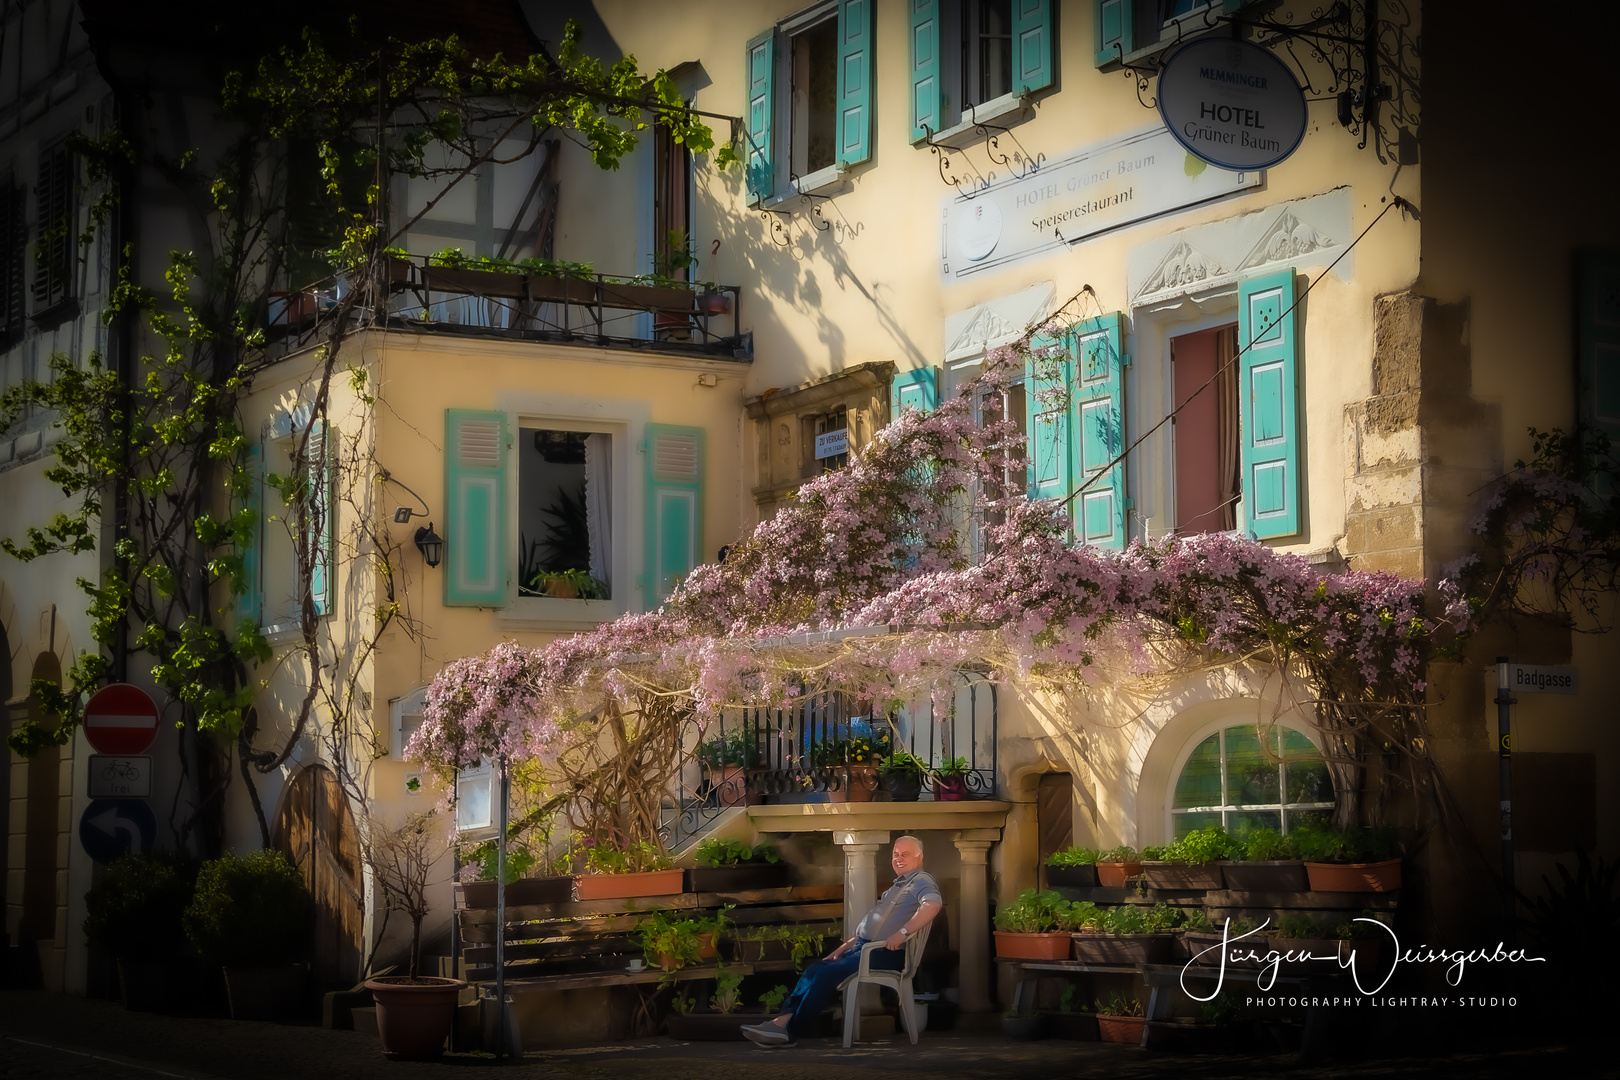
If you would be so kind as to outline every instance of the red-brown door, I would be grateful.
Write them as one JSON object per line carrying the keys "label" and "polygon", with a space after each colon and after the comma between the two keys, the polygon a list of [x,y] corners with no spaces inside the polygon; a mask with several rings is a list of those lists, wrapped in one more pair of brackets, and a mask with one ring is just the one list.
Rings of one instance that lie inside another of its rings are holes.
{"label": "red-brown door", "polygon": [[330,769],[314,764],[298,774],[277,818],[274,846],[300,868],[316,903],[312,968],[323,985],[346,988],[359,982],[364,922],[363,881],[358,837],[348,803]]}

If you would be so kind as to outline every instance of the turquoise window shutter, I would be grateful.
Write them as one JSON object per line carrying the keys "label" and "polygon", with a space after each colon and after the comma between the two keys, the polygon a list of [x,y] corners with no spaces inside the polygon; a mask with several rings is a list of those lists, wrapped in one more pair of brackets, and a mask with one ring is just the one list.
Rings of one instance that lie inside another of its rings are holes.
{"label": "turquoise window shutter", "polygon": [[772,142],[774,110],[774,86],[776,51],[776,32],[773,28],[747,42],[746,50],[747,108],[744,137],[746,141],[745,173],[748,192],[751,198],[761,200],[768,198],[774,193],[775,171]]}
{"label": "turquoise window shutter", "polygon": [[923,412],[930,412],[938,407],[938,368],[924,367],[897,373],[891,385],[891,419],[897,419],[904,408],[913,408]]}
{"label": "turquoise window shutter", "polygon": [[1031,498],[1065,500],[1071,489],[1071,461],[1072,449],[1071,426],[1073,361],[1057,342],[1043,337],[1032,342],[1032,351],[1043,360],[1030,359],[1026,374],[1026,385],[1029,391],[1028,414],[1028,493]]}
{"label": "turquoise window shutter", "polygon": [[311,548],[313,552],[310,587],[316,616],[324,616],[333,612],[335,514],[333,434],[323,419],[315,419],[311,423],[306,449],[307,486],[310,493],[307,520]]}
{"label": "turquoise window shutter", "polygon": [[930,131],[937,132],[943,128],[944,94],[942,69],[941,8],[943,0],[911,0],[910,34],[911,90],[911,138],[913,142],[924,140]]}
{"label": "turquoise window shutter", "polygon": [[1299,354],[1293,270],[1244,281],[1240,287],[1239,327],[1242,489],[1246,528],[1257,538],[1291,536],[1301,531],[1300,489],[1295,370]]}
{"label": "turquoise window shutter", "polygon": [[702,428],[657,424],[647,425],[647,507],[646,578],[649,607],[662,603],[686,575],[701,562],[705,432]]}
{"label": "turquoise window shutter", "polygon": [[1127,505],[1124,461],[1114,463],[1124,449],[1123,412],[1123,370],[1129,359],[1124,352],[1123,316],[1117,312],[1086,321],[1074,330],[1074,377],[1073,408],[1075,431],[1073,456],[1076,464],[1076,488],[1093,480],[1076,498],[1072,508],[1077,540],[1089,545],[1123,548],[1125,541],[1124,511]]}
{"label": "turquoise window shutter", "polygon": [[263,455],[260,445],[254,444],[248,448],[243,466],[248,478],[247,492],[239,508],[250,510],[253,516],[253,523],[247,544],[242,552],[242,578],[243,592],[237,596],[237,617],[239,621],[248,620],[256,627],[262,625],[262,588],[260,579],[263,541]]}
{"label": "turquoise window shutter", "polygon": [[1578,295],[1578,368],[1579,420],[1584,429],[1608,435],[1610,454],[1620,459],[1620,250],[1586,250],[1578,254],[1576,272]]}
{"label": "turquoise window shutter", "polygon": [[500,607],[506,603],[507,590],[504,491],[506,452],[506,419],[504,413],[446,409],[446,520],[444,568],[444,603],[448,606]]}
{"label": "turquoise window shutter", "polygon": [[1095,8],[1096,42],[1095,63],[1100,66],[1119,59],[1133,50],[1131,0],[1094,0]]}
{"label": "turquoise window shutter", "polygon": [[1036,91],[1052,85],[1055,78],[1055,29],[1053,22],[1052,0],[1013,0],[1014,91],[1020,93]]}
{"label": "turquoise window shutter", "polygon": [[856,164],[870,159],[874,84],[875,0],[840,0],[838,13],[839,65],[837,74],[838,120],[838,164],[846,166]]}

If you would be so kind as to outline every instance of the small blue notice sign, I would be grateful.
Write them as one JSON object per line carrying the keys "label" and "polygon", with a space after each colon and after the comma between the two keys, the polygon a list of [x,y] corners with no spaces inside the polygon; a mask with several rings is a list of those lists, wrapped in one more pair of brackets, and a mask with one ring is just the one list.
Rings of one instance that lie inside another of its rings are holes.
{"label": "small blue notice sign", "polygon": [[108,863],[129,852],[147,853],[152,850],[157,834],[157,821],[150,804],[142,799],[95,799],[86,807],[79,824],[79,839],[84,850],[97,862]]}

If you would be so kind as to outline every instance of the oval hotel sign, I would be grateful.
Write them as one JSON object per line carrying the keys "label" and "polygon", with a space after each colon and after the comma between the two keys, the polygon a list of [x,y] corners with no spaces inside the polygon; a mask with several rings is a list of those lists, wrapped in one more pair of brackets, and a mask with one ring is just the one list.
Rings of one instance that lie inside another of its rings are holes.
{"label": "oval hotel sign", "polygon": [[1158,80],[1158,107],[1169,130],[1187,151],[1210,164],[1227,170],[1248,171],[1270,167],[1289,157],[1302,141],[1306,125],[1306,104],[1302,90],[1286,65],[1269,51],[1251,44],[1224,38],[1204,38],[1185,45],[1168,58]]}

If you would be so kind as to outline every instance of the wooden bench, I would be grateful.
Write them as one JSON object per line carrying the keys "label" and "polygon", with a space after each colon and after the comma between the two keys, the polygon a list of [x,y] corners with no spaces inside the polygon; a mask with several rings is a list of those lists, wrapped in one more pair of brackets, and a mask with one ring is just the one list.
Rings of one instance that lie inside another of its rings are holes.
{"label": "wooden bench", "polygon": [[[643,958],[634,934],[643,921],[659,910],[693,918],[710,918],[730,905],[726,918],[736,928],[797,924],[826,929],[831,937],[843,914],[843,886],[827,885],[592,901],[577,901],[507,907],[505,915],[505,982],[508,993],[651,984],[669,980],[682,982],[715,978],[717,965],[688,966],[667,974],[656,968],[628,971],[629,960]],[[458,886],[456,903],[462,977],[475,984],[495,981],[496,912],[493,906],[469,906],[465,890]],[[725,963],[726,970],[738,974],[794,970],[791,959]]]}

